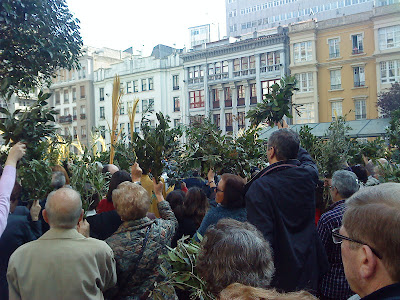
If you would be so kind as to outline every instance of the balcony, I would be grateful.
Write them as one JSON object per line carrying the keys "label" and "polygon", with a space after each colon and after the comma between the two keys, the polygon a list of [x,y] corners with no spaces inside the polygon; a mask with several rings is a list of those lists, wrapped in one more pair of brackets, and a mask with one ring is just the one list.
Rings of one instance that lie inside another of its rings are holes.
{"label": "balcony", "polygon": [[225,79],[229,78],[229,73],[219,73],[221,74],[208,75],[208,79],[209,81],[213,81]]}
{"label": "balcony", "polygon": [[257,97],[250,97],[250,104],[257,104]]}
{"label": "balcony", "polygon": [[204,81],[204,77],[197,77],[195,78],[190,78],[188,81],[189,84],[203,83]]}
{"label": "balcony", "polygon": [[335,85],[331,85],[331,90],[340,90],[342,88],[341,85],[342,84],[337,84]]}
{"label": "balcony", "polygon": [[245,104],[245,99],[243,98],[238,98],[237,101],[237,106],[244,106]]}
{"label": "balcony", "polygon": [[330,59],[337,58],[340,56],[340,52],[338,51],[333,52],[329,53],[329,57]]}
{"label": "balcony", "polygon": [[80,118],[81,120],[85,120],[86,119],[86,115],[87,114],[84,113],[80,114]]}
{"label": "balcony", "polygon": [[364,87],[365,85],[365,81],[356,81],[358,82],[354,82],[354,87]]}
{"label": "balcony", "polygon": [[229,100],[225,100],[225,107],[232,107],[232,101],[230,98]]}
{"label": "balcony", "polygon": [[73,120],[76,121],[77,119],[77,115],[73,115]]}
{"label": "balcony", "polygon": [[179,86],[173,86],[173,90],[179,90]]}
{"label": "balcony", "polygon": [[352,50],[352,54],[355,55],[364,53],[363,49],[361,48],[355,48]]}
{"label": "balcony", "polygon": [[68,123],[72,123],[72,116],[70,115],[66,115],[68,116],[60,116],[59,119],[59,123],[63,123],[61,124]]}
{"label": "balcony", "polygon": [[227,125],[226,128],[227,133],[228,132],[232,132],[233,130],[233,126],[231,126]]}
{"label": "balcony", "polygon": [[263,73],[271,72],[280,71],[280,65],[267,65],[269,66],[264,66],[260,68],[260,72]]}

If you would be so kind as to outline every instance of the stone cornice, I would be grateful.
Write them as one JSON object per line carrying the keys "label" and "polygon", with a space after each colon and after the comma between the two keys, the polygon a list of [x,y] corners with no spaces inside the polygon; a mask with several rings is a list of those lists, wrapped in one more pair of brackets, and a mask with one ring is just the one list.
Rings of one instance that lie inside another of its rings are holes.
{"label": "stone cornice", "polygon": [[320,67],[330,67],[340,65],[344,65],[358,63],[366,62],[370,61],[374,61],[374,57],[372,56],[362,56],[364,57],[359,57],[350,59],[340,60],[323,63],[318,63],[317,66]]}
{"label": "stone cornice", "polygon": [[210,48],[199,51],[196,51],[181,55],[184,63],[196,60],[218,56],[221,56],[233,53],[269,46],[280,44],[284,44],[288,42],[288,38],[287,34],[277,34],[275,35],[260,37],[255,39],[251,39],[220,46],[214,48]]}

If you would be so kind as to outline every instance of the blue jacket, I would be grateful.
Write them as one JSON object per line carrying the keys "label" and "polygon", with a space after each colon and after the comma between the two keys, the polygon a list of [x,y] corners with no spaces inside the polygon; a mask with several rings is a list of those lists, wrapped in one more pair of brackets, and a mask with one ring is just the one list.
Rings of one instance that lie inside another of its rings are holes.
{"label": "blue jacket", "polygon": [[304,149],[300,147],[297,160],[280,161],[271,165],[259,173],[247,186],[246,203],[248,221],[257,227],[269,242],[274,252],[275,275],[273,279],[272,286],[280,290],[287,292],[305,289],[312,292],[316,292],[320,278],[328,269],[328,261],[315,227],[315,189],[318,179],[318,170],[310,155]]}

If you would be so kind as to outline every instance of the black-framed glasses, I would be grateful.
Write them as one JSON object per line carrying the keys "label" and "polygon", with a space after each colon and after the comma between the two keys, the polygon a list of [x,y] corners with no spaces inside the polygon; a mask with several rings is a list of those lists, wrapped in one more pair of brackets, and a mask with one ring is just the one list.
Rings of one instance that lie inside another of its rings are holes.
{"label": "black-framed glasses", "polygon": [[223,192],[221,193],[225,192],[217,187],[216,190],[216,192]]}
{"label": "black-framed glasses", "polygon": [[340,234],[339,233],[340,228],[336,228],[332,230],[332,238],[334,243],[337,244],[341,244],[343,239],[344,240],[345,240],[357,243],[363,245],[367,245],[376,256],[380,259],[382,259],[382,255],[381,255],[372,247],[365,243],[361,241],[352,239],[348,237],[344,236]]}

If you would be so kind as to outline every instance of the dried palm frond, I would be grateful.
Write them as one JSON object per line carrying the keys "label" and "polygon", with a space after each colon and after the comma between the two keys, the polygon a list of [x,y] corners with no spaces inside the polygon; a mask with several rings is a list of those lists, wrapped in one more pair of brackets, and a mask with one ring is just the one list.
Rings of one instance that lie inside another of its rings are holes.
{"label": "dried palm frond", "polygon": [[136,110],[139,100],[137,97],[134,101],[133,107],[131,109],[129,106],[128,110],[128,114],[130,126],[130,132],[131,140],[133,141],[134,126],[134,122],[136,114]]}
{"label": "dried palm frond", "polygon": [[112,119],[111,138],[110,159],[110,164],[112,164],[114,160],[115,152],[114,146],[117,142],[119,136],[121,132],[121,130],[117,133],[118,120],[119,120],[120,101],[123,94],[120,88],[120,78],[117,74],[114,79],[113,85],[112,102]]}

